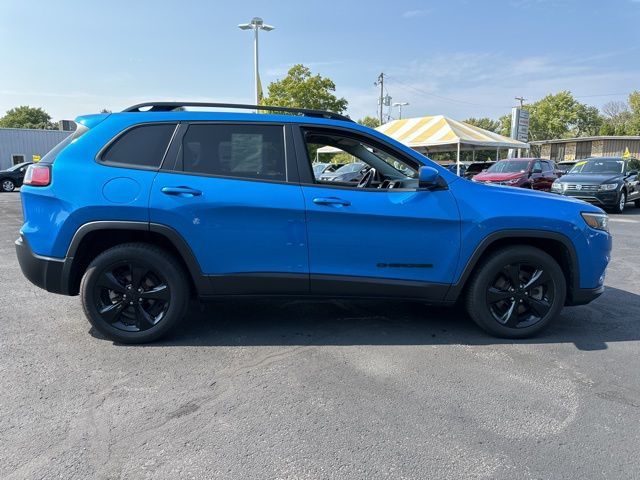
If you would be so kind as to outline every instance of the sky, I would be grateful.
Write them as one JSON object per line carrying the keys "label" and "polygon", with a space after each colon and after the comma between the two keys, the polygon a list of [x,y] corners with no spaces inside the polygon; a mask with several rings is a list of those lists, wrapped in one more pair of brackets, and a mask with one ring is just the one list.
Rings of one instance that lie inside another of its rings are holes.
{"label": "sky", "polygon": [[461,120],[470,117],[498,117],[509,112],[519,95],[533,102],[550,93],[568,89],[582,102],[599,107],[612,100],[625,100],[629,92],[640,88],[640,0],[362,0],[281,1],[127,0],[94,1],[90,0],[0,0],[0,114],[17,105],[42,106],[54,119],[70,119],[105,108],[116,111],[136,103],[155,100],[179,100],[253,103],[253,34],[236,27],[259,15],[276,30],[260,33],[260,69],[263,85],[285,76],[289,67],[300,62],[336,82],[337,94],[349,100],[348,114],[355,118],[376,114],[379,89],[373,84],[380,73],[385,72],[385,92],[396,102],[410,102],[403,110],[403,117],[443,114]]}

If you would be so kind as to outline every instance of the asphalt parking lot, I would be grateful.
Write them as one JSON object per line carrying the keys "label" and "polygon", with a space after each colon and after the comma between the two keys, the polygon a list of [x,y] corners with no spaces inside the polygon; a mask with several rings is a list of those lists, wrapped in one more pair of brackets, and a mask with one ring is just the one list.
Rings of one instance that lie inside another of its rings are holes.
{"label": "asphalt parking lot", "polygon": [[430,309],[418,303],[363,301],[220,301],[191,311],[187,323],[166,341],[146,346],[118,346],[93,334],[76,298],[57,296],[34,287],[21,275],[12,246],[22,218],[18,193],[0,195],[0,479],[55,478],[161,479],[214,478],[363,478],[637,478],[640,467],[640,209],[629,208],[627,214],[611,217],[614,251],[605,294],[589,306],[566,308],[558,322],[536,339],[514,342],[485,336],[459,309]]}

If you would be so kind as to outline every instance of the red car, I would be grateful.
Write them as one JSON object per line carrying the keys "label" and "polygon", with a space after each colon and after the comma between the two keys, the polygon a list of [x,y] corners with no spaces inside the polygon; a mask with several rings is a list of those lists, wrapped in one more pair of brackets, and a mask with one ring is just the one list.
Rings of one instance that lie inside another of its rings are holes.
{"label": "red car", "polygon": [[533,189],[545,191],[550,191],[552,183],[561,176],[561,172],[557,168],[554,161],[536,158],[513,158],[498,161],[489,168],[472,178],[473,181]]}

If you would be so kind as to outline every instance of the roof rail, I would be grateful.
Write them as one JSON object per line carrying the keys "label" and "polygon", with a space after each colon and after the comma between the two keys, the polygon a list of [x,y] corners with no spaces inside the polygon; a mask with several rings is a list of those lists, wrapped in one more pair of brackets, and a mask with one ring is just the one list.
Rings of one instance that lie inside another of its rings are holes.
{"label": "roof rail", "polygon": [[123,110],[123,112],[142,112],[141,108],[150,107],[147,111],[154,112],[167,112],[186,107],[210,107],[236,109],[245,109],[261,111],[292,113],[304,116],[324,118],[353,122],[351,118],[347,116],[332,112],[320,110],[260,105],[261,106],[242,104],[220,103],[196,102],[147,102],[131,106]]}

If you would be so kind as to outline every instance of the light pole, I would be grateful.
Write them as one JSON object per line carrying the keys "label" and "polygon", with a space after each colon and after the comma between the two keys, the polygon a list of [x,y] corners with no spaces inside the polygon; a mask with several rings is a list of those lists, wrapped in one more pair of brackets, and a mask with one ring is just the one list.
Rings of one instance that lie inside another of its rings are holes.
{"label": "light pole", "polygon": [[254,17],[250,23],[240,24],[237,26],[243,30],[254,30],[254,65],[255,87],[255,105],[259,105],[260,99],[260,81],[258,69],[259,62],[258,45],[258,34],[259,30],[272,31],[275,27],[263,23],[262,18]]}
{"label": "light pole", "polygon": [[402,119],[402,107],[405,106],[409,105],[409,102],[396,102],[392,104],[394,105],[392,106],[400,108],[399,109],[399,119]]}

